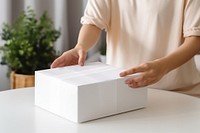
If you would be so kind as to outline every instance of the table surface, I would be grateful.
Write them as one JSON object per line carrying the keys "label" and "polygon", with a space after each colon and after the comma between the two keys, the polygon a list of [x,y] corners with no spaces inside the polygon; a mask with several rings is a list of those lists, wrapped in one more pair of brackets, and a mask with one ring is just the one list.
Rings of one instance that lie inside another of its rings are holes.
{"label": "table surface", "polygon": [[194,97],[181,94],[173,92],[152,89],[148,89],[148,105],[146,108],[117,115],[112,116],[83,123],[77,124],[62,118],[46,111],[34,105],[34,88],[22,89],[12,90],[0,92],[0,133],[200,133],[200,99]]}

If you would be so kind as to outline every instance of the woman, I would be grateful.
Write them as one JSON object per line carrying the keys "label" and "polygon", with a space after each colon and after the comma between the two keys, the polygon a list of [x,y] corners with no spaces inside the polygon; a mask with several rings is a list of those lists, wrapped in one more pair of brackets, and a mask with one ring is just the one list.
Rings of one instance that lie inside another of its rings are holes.
{"label": "woman", "polygon": [[119,0],[89,0],[84,15],[81,20],[82,26],[76,46],[72,49],[63,53],[63,54],[52,63],[51,68],[59,67],[76,64],[83,65],[86,58],[86,54],[91,47],[95,44],[101,31],[105,29],[107,33],[107,63],[117,67],[121,67],[127,70],[118,74],[123,77],[135,73],[142,73],[139,77],[127,79],[125,83],[130,87],[133,88],[148,86],[159,89],[172,90],[196,96],[200,96],[200,74],[197,70],[194,61],[194,55],[200,51],[200,0],[125,0],[127,1]]}

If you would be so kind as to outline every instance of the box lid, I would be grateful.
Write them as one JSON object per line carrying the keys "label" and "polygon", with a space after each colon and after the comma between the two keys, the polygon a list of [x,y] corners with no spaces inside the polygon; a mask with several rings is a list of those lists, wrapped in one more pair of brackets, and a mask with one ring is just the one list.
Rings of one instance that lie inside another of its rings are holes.
{"label": "box lid", "polygon": [[37,72],[60,80],[64,82],[70,83],[70,84],[78,86],[83,85],[97,83],[111,80],[115,80],[121,78],[119,75],[119,73],[123,71],[123,69],[114,67],[110,65],[105,64],[100,62],[94,62],[92,63],[88,63],[83,66],[76,65],[59,68],[49,69],[38,71]]}

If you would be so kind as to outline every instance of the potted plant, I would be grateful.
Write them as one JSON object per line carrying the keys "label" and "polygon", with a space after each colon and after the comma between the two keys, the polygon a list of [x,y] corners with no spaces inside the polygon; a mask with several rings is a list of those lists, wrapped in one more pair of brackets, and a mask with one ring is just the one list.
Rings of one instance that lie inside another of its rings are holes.
{"label": "potted plant", "polygon": [[[56,57],[56,52],[54,49],[53,43],[55,42],[60,35],[60,31],[54,28],[52,20],[48,17],[47,12],[44,12],[40,18],[36,20],[36,15],[33,9],[27,8],[27,11],[22,12],[22,13],[13,24],[14,25],[4,24],[2,30],[1,37],[5,42],[4,46],[1,47],[0,50],[3,54],[1,64],[6,64],[11,71],[12,71],[11,76],[11,88],[15,88],[33,86],[34,84],[34,71],[49,68],[50,64]],[[21,74],[26,75],[24,80],[21,75],[17,74]],[[17,76],[22,78],[15,81]],[[27,82],[26,77],[32,80]]]}

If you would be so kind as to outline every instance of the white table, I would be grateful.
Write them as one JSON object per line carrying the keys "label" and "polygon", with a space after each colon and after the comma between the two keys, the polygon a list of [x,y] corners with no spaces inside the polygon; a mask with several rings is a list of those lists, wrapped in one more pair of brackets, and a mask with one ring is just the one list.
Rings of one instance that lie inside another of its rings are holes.
{"label": "white table", "polygon": [[80,124],[76,124],[50,113],[35,106],[34,105],[34,91],[33,87],[28,89],[22,89],[5,91],[0,93],[0,133],[200,133],[200,99],[198,98],[172,92],[150,89],[148,91],[148,107],[143,109],[109,117],[88,122]]}

